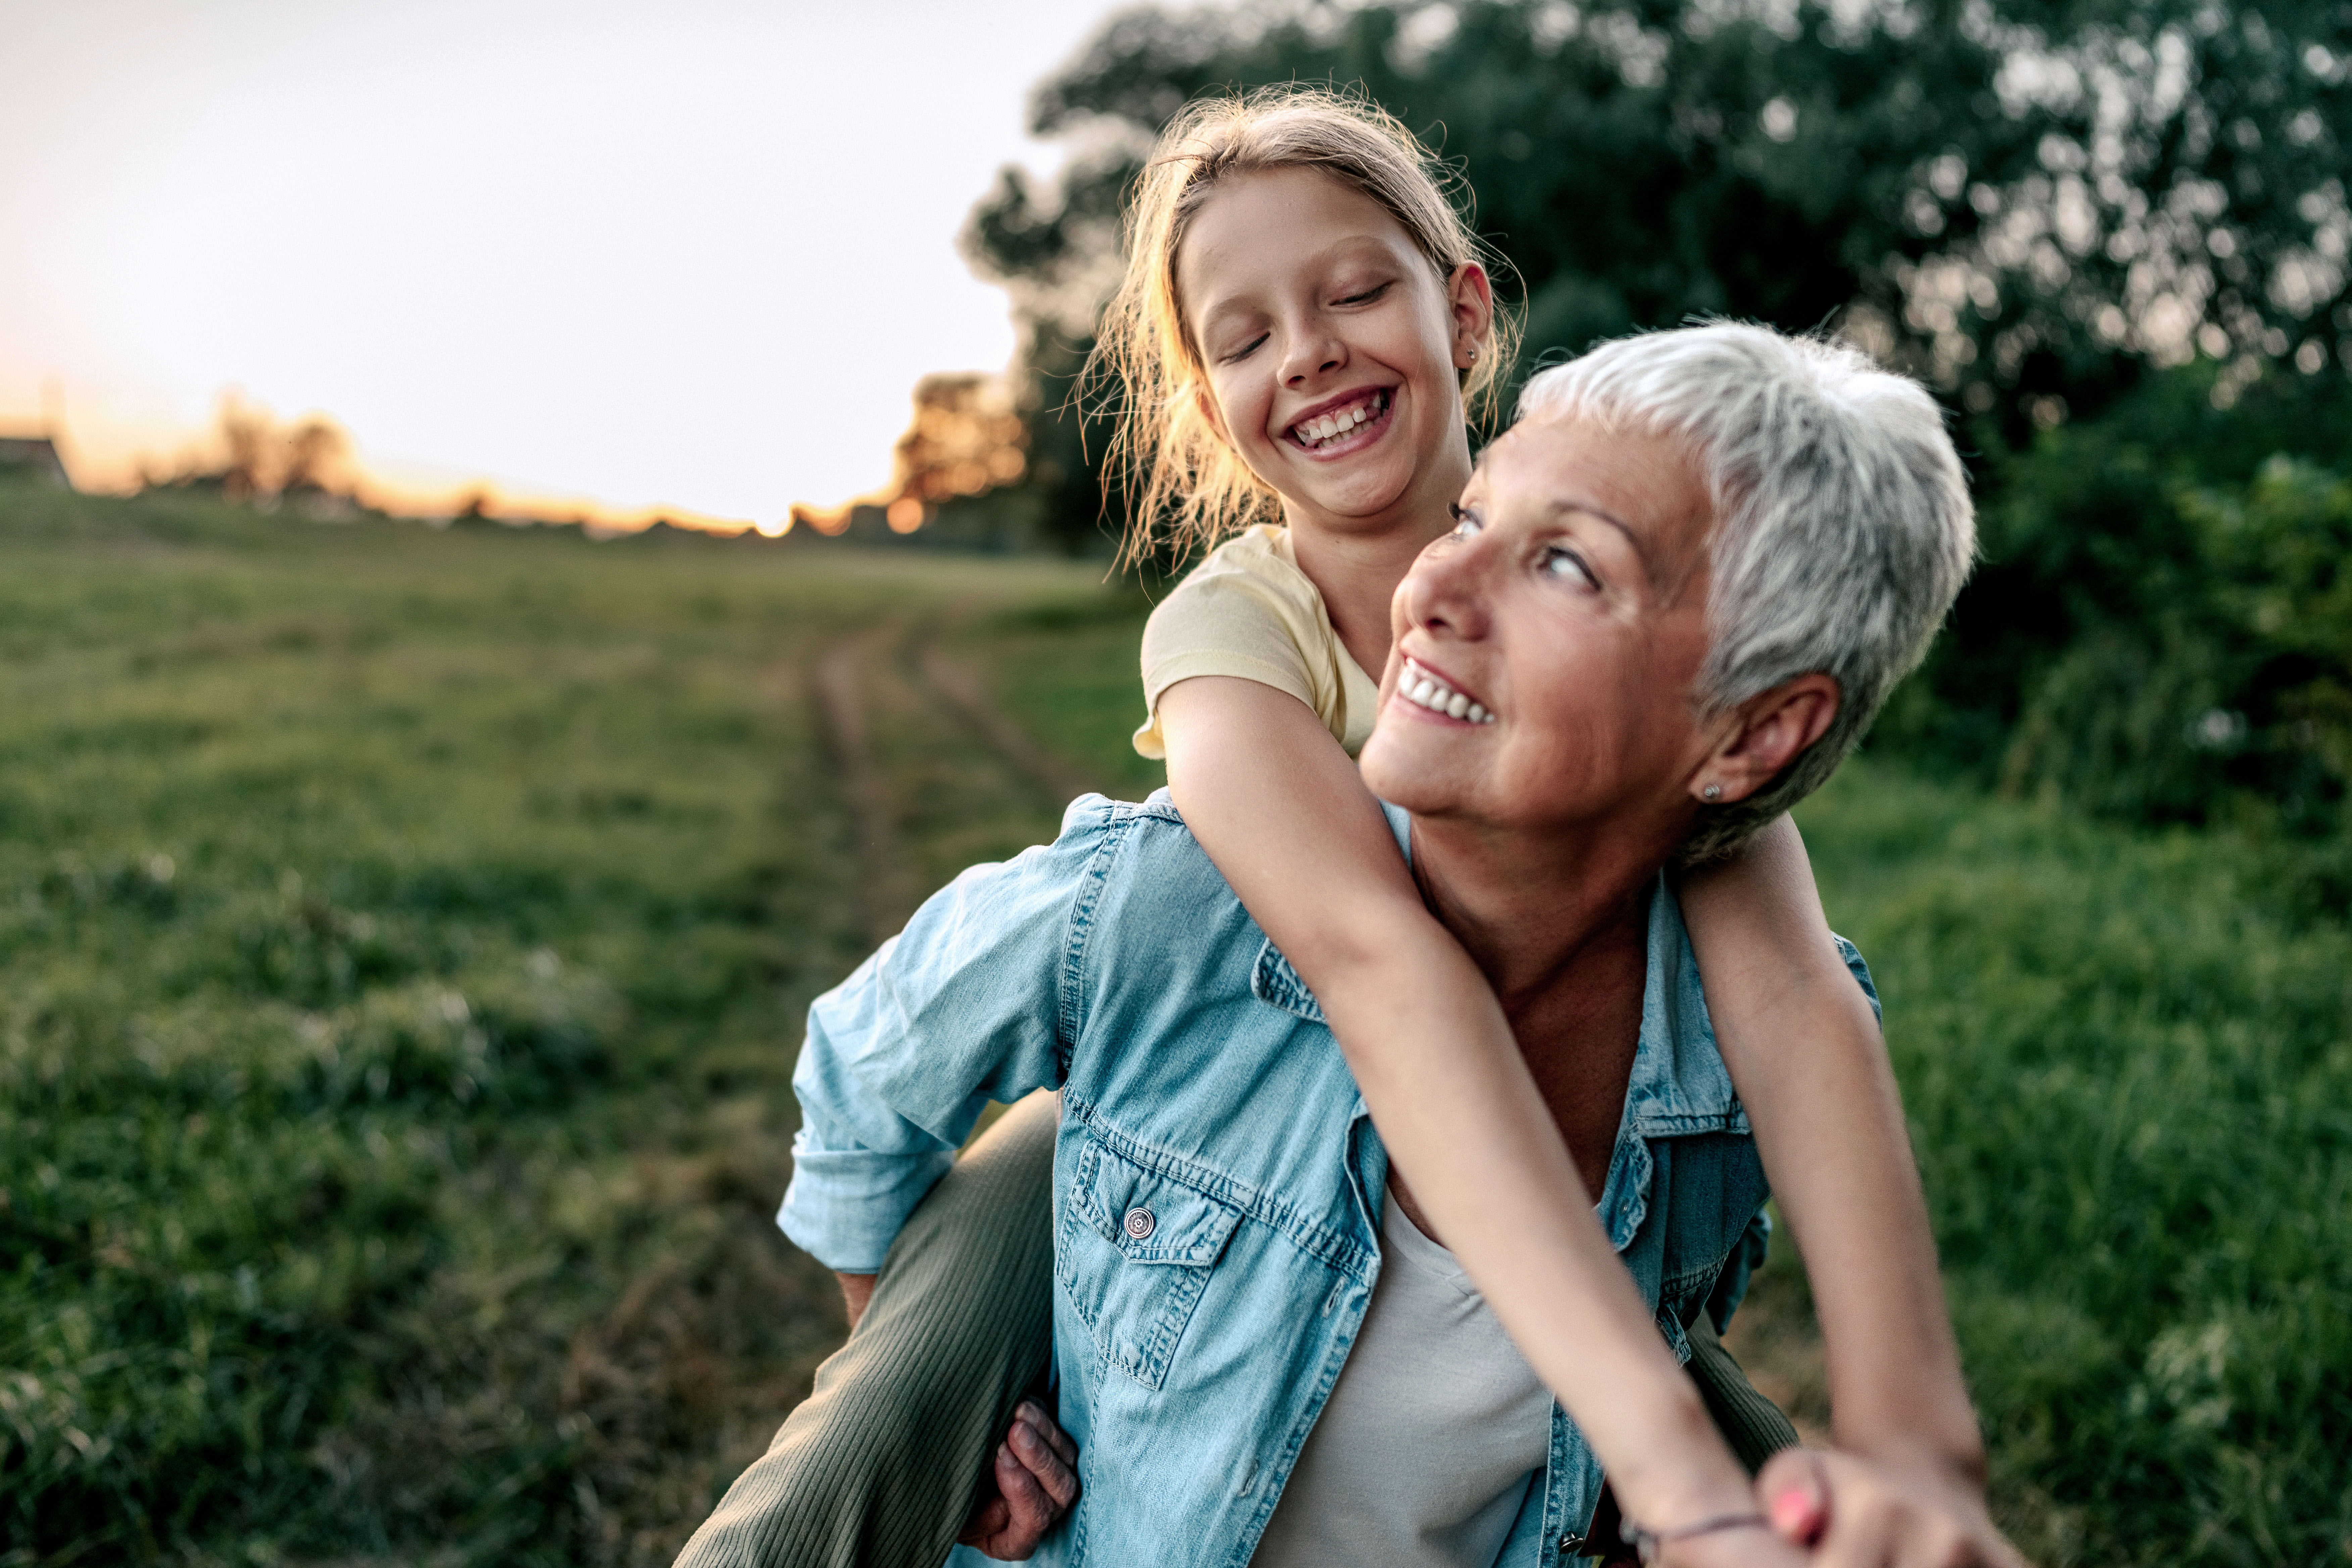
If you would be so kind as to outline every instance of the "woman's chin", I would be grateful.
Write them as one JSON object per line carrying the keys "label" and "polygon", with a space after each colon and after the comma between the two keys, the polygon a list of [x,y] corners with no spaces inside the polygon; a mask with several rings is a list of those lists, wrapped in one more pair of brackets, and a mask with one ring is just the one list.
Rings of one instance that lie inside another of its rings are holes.
{"label": "woman's chin", "polygon": [[1382,717],[1360,754],[1360,771],[1367,786],[1377,798],[1419,815],[1442,809],[1458,792],[1458,758],[1439,754],[1447,749],[1435,744],[1436,733],[1402,719]]}

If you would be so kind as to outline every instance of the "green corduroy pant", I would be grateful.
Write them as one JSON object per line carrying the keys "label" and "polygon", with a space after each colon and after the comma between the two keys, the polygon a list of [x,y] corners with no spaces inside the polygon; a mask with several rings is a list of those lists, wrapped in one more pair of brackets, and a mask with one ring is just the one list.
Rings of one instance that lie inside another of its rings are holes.
{"label": "green corduroy pant", "polygon": [[[867,1310],[842,1349],[819,1368],[811,1395],[787,1417],[766,1454],[744,1471],[681,1552],[677,1568],[938,1568],[961,1527],[1016,1404],[1045,1372],[1049,1354],[1053,1274],[1050,1186],[1059,1100],[1041,1091],[1010,1109],[961,1157],[911,1215],[891,1248]],[[1726,1439],[1751,1470],[1798,1438],[1786,1417],[1755,1390],[1702,1315],[1692,1329],[1690,1371]]]}

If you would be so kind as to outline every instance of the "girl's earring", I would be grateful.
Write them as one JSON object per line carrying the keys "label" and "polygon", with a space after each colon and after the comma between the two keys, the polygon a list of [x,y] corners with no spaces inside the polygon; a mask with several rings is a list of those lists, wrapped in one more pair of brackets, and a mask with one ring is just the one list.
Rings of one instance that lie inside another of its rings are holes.
{"label": "girl's earring", "polygon": [[1700,793],[1703,800],[1711,804],[1718,802],[1722,795],[1722,785],[1711,783],[1703,787]]}
{"label": "girl's earring", "polygon": [[1475,344],[1468,349],[1468,360],[1471,366],[1475,366],[1479,356],[1480,350]]}

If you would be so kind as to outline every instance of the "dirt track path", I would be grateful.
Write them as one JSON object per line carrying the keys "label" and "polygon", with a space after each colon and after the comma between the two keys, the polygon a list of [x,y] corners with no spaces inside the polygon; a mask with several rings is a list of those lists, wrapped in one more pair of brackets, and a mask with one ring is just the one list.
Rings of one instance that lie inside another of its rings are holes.
{"label": "dirt track path", "polygon": [[868,941],[877,944],[897,931],[919,899],[914,867],[900,839],[896,793],[876,762],[867,719],[870,668],[877,652],[887,648],[902,635],[896,627],[887,627],[843,637],[827,647],[814,673],[814,694],[825,733],[838,769],[839,790],[852,814],[857,843],[858,896],[862,923]]}
{"label": "dirt track path", "polygon": [[917,666],[926,684],[941,704],[961,718],[992,749],[1059,806],[1077,795],[1102,788],[1101,783],[1044,748],[993,702],[973,673],[934,640],[926,639],[917,653]]}
{"label": "dirt track path", "polygon": [[965,731],[1056,810],[1074,796],[1101,787],[1099,783],[1042,747],[991,699],[978,672],[940,643],[938,629],[909,620],[895,620],[837,638],[825,648],[813,674],[814,695],[837,768],[839,789],[852,815],[857,843],[859,914],[868,941],[877,943],[898,930],[928,891],[902,829],[911,804],[877,758],[873,721],[885,687],[903,687],[944,723]]}

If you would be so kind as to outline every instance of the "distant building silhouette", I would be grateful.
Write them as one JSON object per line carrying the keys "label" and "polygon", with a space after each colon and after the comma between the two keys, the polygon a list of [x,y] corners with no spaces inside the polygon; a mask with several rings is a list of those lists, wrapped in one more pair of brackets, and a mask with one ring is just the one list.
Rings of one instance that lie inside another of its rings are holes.
{"label": "distant building silhouette", "polygon": [[51,438],[46,436],[33,437],[0,436],[0,474],[13,475],[26,474],[47,479],[61,488],[73,489],[72,480]]}

